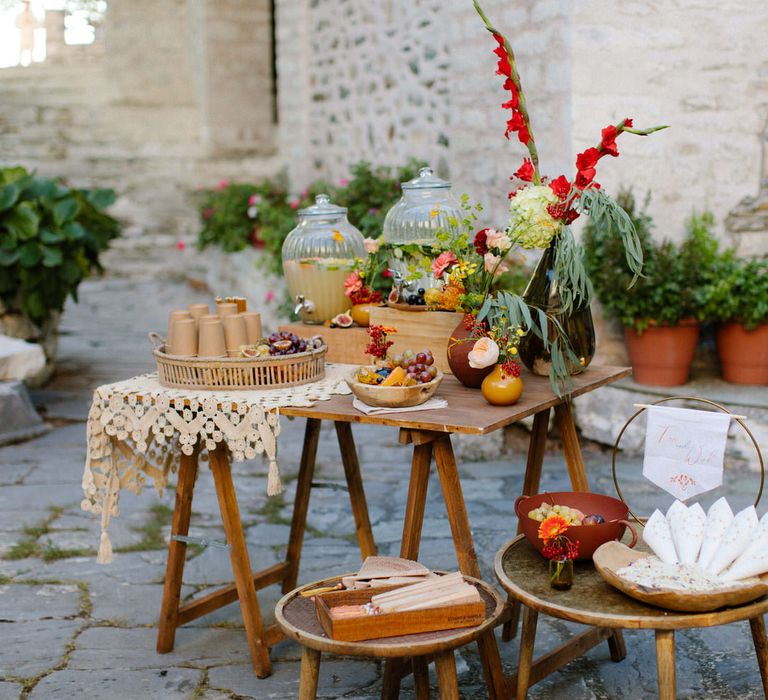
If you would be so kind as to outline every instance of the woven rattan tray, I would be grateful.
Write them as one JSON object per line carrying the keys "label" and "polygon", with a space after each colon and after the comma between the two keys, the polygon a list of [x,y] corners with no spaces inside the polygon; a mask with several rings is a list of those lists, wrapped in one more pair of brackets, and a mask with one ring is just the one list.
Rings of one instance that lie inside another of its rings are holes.
{"label": "woven rattan tray", "polygon": [[159,382],[164,386],[176,388],[212,390],[223,389],[272,389],[302,385],[323,379],[325,374],[325,360],[327,345],[302,353],[285,356],[262,358],[212,358],[179,356],[166,353],[164,340],[157,333],[149,333],[157,366]]}

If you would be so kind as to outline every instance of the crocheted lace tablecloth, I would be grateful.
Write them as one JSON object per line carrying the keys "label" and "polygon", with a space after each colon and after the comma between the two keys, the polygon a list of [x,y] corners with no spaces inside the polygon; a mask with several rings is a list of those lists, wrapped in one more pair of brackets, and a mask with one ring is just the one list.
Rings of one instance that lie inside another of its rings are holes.
{"label": "crocheted lace tablecloth", "polygon": [[179,452],[190,456],[197,449],[211,451],[220,443],[225,443],[234,461],[244,461],[262,453],[269,461],[268,494],[275,495],[281,491],[277,459],[277,438],[280,434],[279,407],[311,406],[334,395],[351,393],[343,378],[353,369],[349,365],[327,364],[324,379],[300,386],[272,390],[210,391],[166,388],[160,384],[156,372],[99,387],[95,390],[87,424],[87,454],[82,483],[84,494],[81,509],[101,515],[101,538],[97,561],[105,564],[112,560],[112,548],[108,533],[109,519],[119,514],[119,495],[123,488],[139,495],[149,477],[159,495],[166,486],[169,472],[175,471]]}

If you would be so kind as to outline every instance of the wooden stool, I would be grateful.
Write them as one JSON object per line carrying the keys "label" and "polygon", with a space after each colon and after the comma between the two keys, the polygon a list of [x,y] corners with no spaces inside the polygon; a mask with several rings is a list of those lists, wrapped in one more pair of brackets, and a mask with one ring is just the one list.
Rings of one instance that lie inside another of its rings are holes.
{"label": "wooden stool", "polygon": [[[480,580],[465,576],[466,580],[477,587],[486,604],[486,619],[482,624],[475,627],[393,637],[375,640],[355,642],[335,641],[326,636],[317,618],[313,601],[300,595],[302,591],[322,586],[334,586],[342,577],[337,577],[308,584],[288,593],[277,604],[275,615],[277,622],[287,636],[297,641],[303,647],[298,700],[315,700],[317,690],[321,652],[328,652],[341,655],[411,661],[418,700],[429,698],[428,664],[431,658],[435,661],[440,698],[444,700],[459,700],[454,650],[476,640],[485,632],[493,629],[504,610],[504,601],[494,589]],[[393,688],[384,691],[391,694]]]}
{"label": "wooden stool", "polygon": [[[550,587],[546,562],[522,535],[503,545],[496,558],[495,571],[501,584],[513,599],[521,602],[524,608],[518,673],[510,679],[510,688],[517,700],[526,700],[528,688],[603,641],[608,641],[611,659],[618,662],[627,655],[622,641],[616,639],[615,632],[622,629],[647,629],[655,631],[659,700],[674,700],[676,695],[674,634],[676,630],[711,627],[749,619],[765,697],[768,699],[768,644],[763,616],[768,612],[768,596],[746,605],[703,613],[689,613],[666,610],[649,605],[625,595],[604,581],[591,562],[576,562],[573,588],[567,591],[556,591]],[[565,620],[590,625],[590,629],[533,661],[538,613]]]}

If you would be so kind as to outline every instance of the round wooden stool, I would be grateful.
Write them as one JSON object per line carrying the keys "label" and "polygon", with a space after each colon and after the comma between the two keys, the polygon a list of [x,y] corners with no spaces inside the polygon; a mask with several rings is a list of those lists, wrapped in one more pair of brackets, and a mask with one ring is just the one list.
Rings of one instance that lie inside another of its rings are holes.
{"label": "round wooden stool", "polygon": [[317,690],[321,652],[328,652],[341,655],[388,659],[410,659],[413,667],[417,698],[421,700],[430,697],[427,665],[431,656],[435,661],[440,697],[444,700],[459,700],[459,693],[454,654],[455,649],[477,640],[482,634],[495,626],[504,609],[504,601],[490,585],[465,575],[465,580],[477,587],[486,605],[486,617],[483,623],[474,627],[416,634],[357,642],[335,641],[326,636],[316,615],[313,601],[300,595],[302,591],[336,584],[342,577],[341,576],[304,585],[287,594],[278,602],[275,613],[276,620],[287,636],[303,646],[298,700],[315,700]]}
{"label": "round wooden stool", "polygon": [[[647,629],[655,631],[659,700],[673,700],[676,696],[674,635],[676,630],[711,627],[749,619],[765,696],[768,700],[768,643],[763,615],[768,612],[768,596],[746,605],[703,613],[676,612],[651,606],[627,596],[604,581],[591,562],[576,562],[573,588],[566,591],[555,591],[549,584],[546,562],[522,535],[503,545],[496,558],[495,571],[501,584],[514,600],[525,605],[518,672],[510,686],[516,689],[516,700],[525,700],[529,687],[606,639],[611,647],[611,658],[617,662],[626,654],[622,643],[617,647],[611,635],[615,629]],[[591,626],[588,630],[534,662],[533,655],[538,613]]]}

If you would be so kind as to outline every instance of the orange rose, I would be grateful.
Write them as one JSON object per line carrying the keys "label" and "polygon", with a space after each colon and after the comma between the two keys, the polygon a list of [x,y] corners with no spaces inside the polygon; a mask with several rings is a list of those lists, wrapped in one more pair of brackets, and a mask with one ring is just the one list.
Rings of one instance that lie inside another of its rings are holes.
{"label": "orange rose", "polygon": [[467,356],[471,368],[480,369],[488,367],[496,363],[499,357],[499,348],[497,344],[493,339],[486,337],[482,337],[476,341],[472,349]]}

